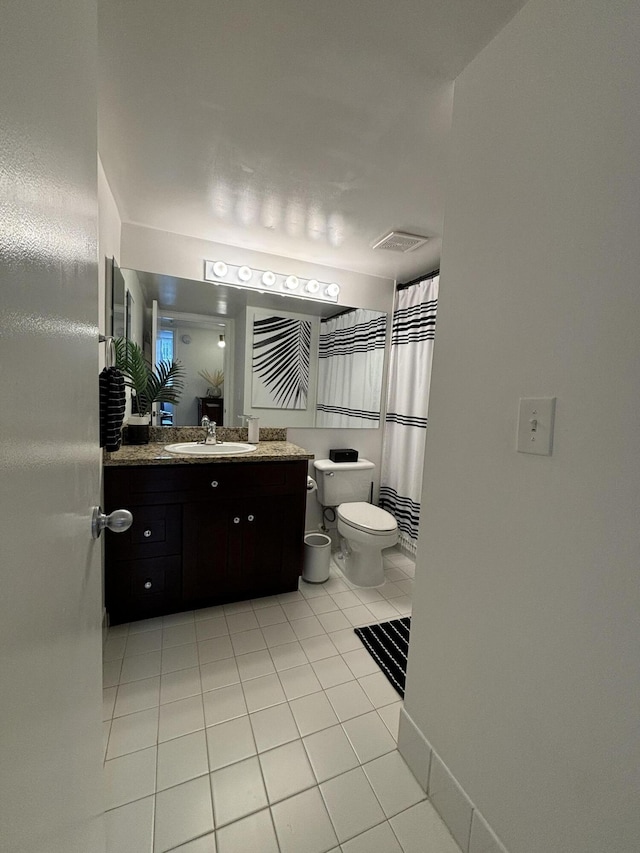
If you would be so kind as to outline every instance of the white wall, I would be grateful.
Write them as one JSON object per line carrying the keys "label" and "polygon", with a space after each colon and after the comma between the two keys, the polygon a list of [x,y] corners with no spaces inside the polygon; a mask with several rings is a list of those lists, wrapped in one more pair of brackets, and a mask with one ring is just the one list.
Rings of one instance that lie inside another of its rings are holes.
{"label": "white wall", "polygon": [[339,305],[363,307],[390,312],[393,299],[393,280],[298,260],[288,257],[257,252],[253,250],[162,231],[129,223],[122,223],[122,267],[196,280],[204,280],[204,261],[220,259],[235,264],[246,264],[258,269],[272,269],[277,272],[287,274],[296,274],[304,278],[314,277],[324,281],[337,281],[341,288]]}
{"label": "white wall", "polygon": [[[185,385],[179,403],[175,408],[174,426],[193,426],[199,423],[198,418],[197,397],[205,397],[211,384],[198,375],[200,370],[207,370],[212,373],[216,370],[224,370],[224,349],[218,347],[219,336],[223,329],[210,327],[199,327],[192,324],[181,325],[179,321],[175,326],[175,338],[174,359],[181,362],[185,369]],[[183,335],[188,335],[191,340],[190,344],[185,344],[182,339]]]}
{"label": "white wall", "polygon": [[[640,196],[640,5],[627,2],[532,0],[460,76],[455,86],[452,158],[444,234],[442,268],[406,706],[407,710],[512,853],[632,853],[640,839],[639,776],[640,527],[638,520],[640,489],[640,286],[639,200]],[[519,396],[557,395],[555,446],[551,458],[519,454],[514,449]]]}

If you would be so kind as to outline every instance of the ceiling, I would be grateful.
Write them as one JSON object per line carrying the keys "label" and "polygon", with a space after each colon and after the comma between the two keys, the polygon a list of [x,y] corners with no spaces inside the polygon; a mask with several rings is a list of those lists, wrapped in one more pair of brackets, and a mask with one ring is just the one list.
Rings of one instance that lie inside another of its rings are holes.
{"label": "ceiling", "polygon": [[[455,77],[525,3],[520,0],[209,0],[99,0],[99,152],[123,221],[337,267],[406,280],[436,267],[439,262],[446,185],[447,151]],[[371,250],[371,244],[391,230],[399,229],[431,237],[424,247],[405,254]]]}

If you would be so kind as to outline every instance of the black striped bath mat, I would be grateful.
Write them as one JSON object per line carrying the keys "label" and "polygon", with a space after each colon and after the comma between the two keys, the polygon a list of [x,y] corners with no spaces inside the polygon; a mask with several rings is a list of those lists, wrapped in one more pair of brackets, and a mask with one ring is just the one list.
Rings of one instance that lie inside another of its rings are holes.
{"label": "black striped bath mat", "polygon": [[386,677],[403,699],[404,697],[411,616],[359,628],[355,628],[355,632],[359,637]]}

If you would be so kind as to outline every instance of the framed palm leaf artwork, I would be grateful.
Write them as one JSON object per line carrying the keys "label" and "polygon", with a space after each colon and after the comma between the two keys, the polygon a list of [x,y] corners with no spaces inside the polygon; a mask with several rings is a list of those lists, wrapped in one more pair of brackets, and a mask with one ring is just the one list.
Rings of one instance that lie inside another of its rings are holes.
{"label": "framed palm leaf artwork", "polygon": [[252,406],[258,408],[306,410],[309,387],[311,338],[311,325],[309,321],[288,317],[255,315],[253,325],[252,368],[253,372],[252,391]]}

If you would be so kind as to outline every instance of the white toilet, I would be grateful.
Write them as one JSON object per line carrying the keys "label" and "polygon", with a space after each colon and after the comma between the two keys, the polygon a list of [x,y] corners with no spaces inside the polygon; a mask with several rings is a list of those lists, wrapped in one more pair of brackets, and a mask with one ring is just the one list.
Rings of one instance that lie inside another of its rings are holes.
{"label": "white toilet", "polygon": [[373,587],[382,585],[385,581],[382,557],[382,550],[396,544],[398,539],[397,521],[390,513],[367,502],[370,494],[372,472],[376,465],[364,458],[356,462],[336,463],[328,459],[321,459],[314,462],[318,487],[317,497],[322,506],[336,508],[339,534],[346,540],[348,546],[344,555],[343,573],[352,584],[362,587]]}

